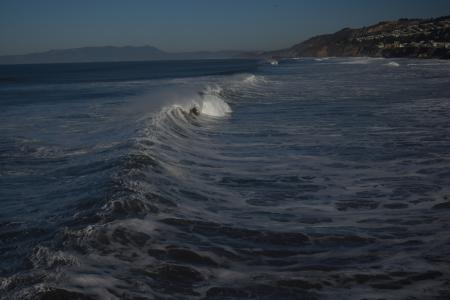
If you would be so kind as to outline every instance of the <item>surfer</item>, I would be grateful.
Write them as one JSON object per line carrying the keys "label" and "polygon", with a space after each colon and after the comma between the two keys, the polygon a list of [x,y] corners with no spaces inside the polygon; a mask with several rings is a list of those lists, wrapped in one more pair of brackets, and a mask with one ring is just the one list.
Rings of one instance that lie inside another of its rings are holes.
{"label": "surfer", "polygon": [[190,109],[190,114],[192,114],[196,116],[200,115],[200,111],[199,111],[198,107],[194,106],[194,107]]}

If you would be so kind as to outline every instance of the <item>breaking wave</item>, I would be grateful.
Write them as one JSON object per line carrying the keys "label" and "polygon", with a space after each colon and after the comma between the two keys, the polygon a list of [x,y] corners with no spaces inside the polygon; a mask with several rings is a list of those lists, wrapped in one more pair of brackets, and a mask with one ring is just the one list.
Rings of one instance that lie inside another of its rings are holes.
{"label": "breaking wave", "polygon": [[346,58],[343,62],[342,60],[339,64],[350,65],[365,65],[382,60],[384,60],[384,58],[380,58],[362,57],[354,57],[350,58]]}
{"label": "breaking wave", "polygon": [[394,67],[400,67],[400,64],[396,62],[392,62],[394,61],[390,62],[386,64],[385,65],[385,66]]}
{"label": "breaking wave", "polygon": [[[37,189],[20,191],[43,202],[52,197],[57,200],[39,208],[52,213],[45,221],[30,229],[18,222],[0,223],[2,259],[1,266],[12,266],[5,261],[20,256],[26,257],[25,265],[0,272],[0,298],[11,299],[250,299],[329,299],[378,297],[403,299],[409,296],[419,296],[430,291],[431,295],[448,295],[448,211],[449,207],[448,112],[448,67],[420,67],[413,77],[408,68],[388,69],[384,60],[367,66],[341,64],[355,59],[330,58],[328,62],[315,63],[312,58],[283,64],[278,68],[262,65],[256,74],[243,73],[224,76],[208,76],[108,84],[91,90],[92,102],[52,105],[52,111],[28,109],[27,120],[37,122],[45,114],[46,135],[60,138],[61,143],[42,145],[37,140],[5,137],[0,146],[11,162],[3,164],[1,174],[11,174],[27,183],[43,174],[38,187],[48,193],[37,193]],[[15,111],[4,124],[11,126],[19,114]],[[71,96],[77,100],[88,94],[88,88]],[[81,146],[66,147],[67,143],[78,141]],[[22,249],[31,244],[31,255]]]}

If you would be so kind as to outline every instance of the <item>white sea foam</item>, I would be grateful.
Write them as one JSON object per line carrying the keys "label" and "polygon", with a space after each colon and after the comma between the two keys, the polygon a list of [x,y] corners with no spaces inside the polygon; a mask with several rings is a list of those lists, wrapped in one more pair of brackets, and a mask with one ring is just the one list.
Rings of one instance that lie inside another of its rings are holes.
{"label": "white sea foam", "polygon": [[354,65],[352,64],[358,65],[369,64],[375,61],[379,60],[383,60],[385,58],[379,58],[361,57],[357,57],[353,58],[348,58],[344,61],[339,63],[340,64],[349,64]]}
{"label": "white sea foam", "polygon": [[232,112],[230,107],[220,95],[223,89],[218,86],[207,86],[205,90],[200,93],[200,97],[194,100],[194,106],[199,107],[200,113],[206,115],[214,117],[223,117]]}
{"label": "white sea foam", "polygon": [[265,83],[267,82],[264,76],[251,74],[250,75],[246,75],[243,79],[237,78],[238,80],[232,84],[234,86],[238,85],[242,84],[249,85],[255,85]]}
{"label": "white sea foam", "polygon": [[250,75],[248,75],[243,81],[247,83],[257,83],[258,81],[258,77],[256,75],[252,74]]}
{"label": "white sea foam", "polygon": [[400,67],[400,64],[396,62],[388,62],[390,63],[385,64],[385,66],[394,67]]}
{"label": "white sea foam", "polygon": [[[131,113],[136,111],[143,112],[147,114],[157,115],[164,114],[173,109],[180,109],[188,113],[195,107],[200,114],[216,117],[223,117],[232,112],[230,107],[222,96],[222,89],[219,85],[212,83],[195,83],[189,82],[188,86],[182,83],[168,84],[158,89],[154,89],[137,97],[132,108],[130,106]],[[249,82],[256,80],[250,77]]]}
{"label": "white sea foam", "polygon": [[230,113],[231,113],[231,109],[227,103],[217,96],[213,95],[209,95],[203,100],[201,108],[201,113],[207,115],[217,117],[221,117],[225,116]]}

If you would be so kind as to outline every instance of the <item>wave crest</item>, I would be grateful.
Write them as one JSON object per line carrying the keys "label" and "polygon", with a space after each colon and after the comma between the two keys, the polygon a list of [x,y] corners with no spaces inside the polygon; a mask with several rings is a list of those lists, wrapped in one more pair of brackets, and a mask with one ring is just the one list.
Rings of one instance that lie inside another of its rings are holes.
{"label": "wave crest", "polygon": [[200,108],[201,114],[216,117],[223,117],[227,115],[232,112],[230,106],[219,96],[222,90],[218,87],[216,88],[212,88],[208,87],[206,91],[203,95],[201,101]]}
{"label": "wave crest", "polygon": [[393,62],[390,62],[386,64],[385,65],[385,66],[394,67],[400,67],[400,64],[396,62],[392,61]]}

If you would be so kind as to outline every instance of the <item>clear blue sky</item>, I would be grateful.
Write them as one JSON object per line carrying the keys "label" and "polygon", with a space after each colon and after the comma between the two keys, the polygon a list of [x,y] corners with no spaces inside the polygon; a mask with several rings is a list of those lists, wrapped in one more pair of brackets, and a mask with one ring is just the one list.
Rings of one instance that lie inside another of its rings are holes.
{"label": "clear blue sky", "polygon": [[383,20],[397,19],[401,17],[430,17],[450,15],[450,0],[304,0],[156,0],[0,0],[0,54],[18,54],[56,49],[90,46],[152,45],[167,51],[218,50],[228,49],[247,50],[268,50],[286,47],[317,34],[333,32],[345,27],[357,27],[374,23]]}

